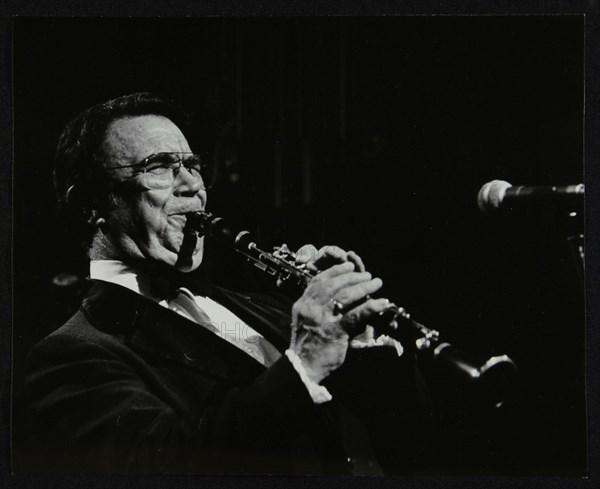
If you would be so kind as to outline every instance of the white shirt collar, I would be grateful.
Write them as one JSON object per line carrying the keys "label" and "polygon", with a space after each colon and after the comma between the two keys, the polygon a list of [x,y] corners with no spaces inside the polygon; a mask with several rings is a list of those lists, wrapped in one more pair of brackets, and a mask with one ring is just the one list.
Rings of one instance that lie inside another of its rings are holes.
{"label": "white shirt collar", "polygon": [[149,287],[149,279],[137,269],[119,260],[91,260],[90,265],[90,278],[116,284],[127,288],[139,294],[152,298],[152,295],[148,293]]}

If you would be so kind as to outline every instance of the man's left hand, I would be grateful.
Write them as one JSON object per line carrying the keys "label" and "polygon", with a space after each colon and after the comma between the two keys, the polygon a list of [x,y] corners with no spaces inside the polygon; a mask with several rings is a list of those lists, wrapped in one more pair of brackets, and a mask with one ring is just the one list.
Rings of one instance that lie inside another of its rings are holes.
{"label": "man's left hand", "polygon": [[[355,264],[355,270],[363,273],[366,269],[363,261],[360,256],[353,251],[346,251],[337,246],[330,245],[317,249],[314,245],[306,244],[299,248],[296,254],[296,264],[306,264],[307,269],[316,272],[322,271],[336,264],[343,263],[349,261]],[[395,348],[399,356],[403,354],[403,348],[400,342],[385,335],[375,336],[375,329],[371,326],[367,326],[365,331],[353,337],[349,346],[356,349],[379,347],[391,347]]]}

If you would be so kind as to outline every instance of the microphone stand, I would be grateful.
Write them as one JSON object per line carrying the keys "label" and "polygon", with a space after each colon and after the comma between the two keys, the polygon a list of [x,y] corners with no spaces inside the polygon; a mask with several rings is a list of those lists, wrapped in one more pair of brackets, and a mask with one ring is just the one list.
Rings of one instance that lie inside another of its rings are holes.
{"label": "microphone stand", "polygon": [[584,236],[581,230],[581,222],[582,220],[579,211],[573,211],[568,213],[568,225],[569,229],[568,233],[567,242],[570,249],[577,275],[578,278],[582,286],[584,285],[584,261],[585,257],[584,244]]}

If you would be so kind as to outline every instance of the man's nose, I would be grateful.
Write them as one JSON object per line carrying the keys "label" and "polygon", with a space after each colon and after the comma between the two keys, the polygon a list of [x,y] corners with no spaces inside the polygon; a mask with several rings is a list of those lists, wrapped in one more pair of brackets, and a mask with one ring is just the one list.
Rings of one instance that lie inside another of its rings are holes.
{"label": "man's nose", "polygon": [[200,191],[205,190],[205,185],[201,176],[196,176],[191,173],[182,164],[182,166],[176,178],[175,184],[174,193],[182,195],[197,195]]}

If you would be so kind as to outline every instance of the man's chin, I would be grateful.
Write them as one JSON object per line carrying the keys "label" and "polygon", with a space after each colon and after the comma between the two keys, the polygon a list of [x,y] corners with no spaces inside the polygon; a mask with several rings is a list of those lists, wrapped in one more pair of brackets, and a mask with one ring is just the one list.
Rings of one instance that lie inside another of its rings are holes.
{"label": "man's chin", "polygon": [[174,268],[179,271],[184,273],[188,273],[193,271],[197,269],[200,265],[202,261],[203,255],[203,250],[199,250],[198,252],[192,255],[185,255],[179,254],[176,263],[174,264]]}

